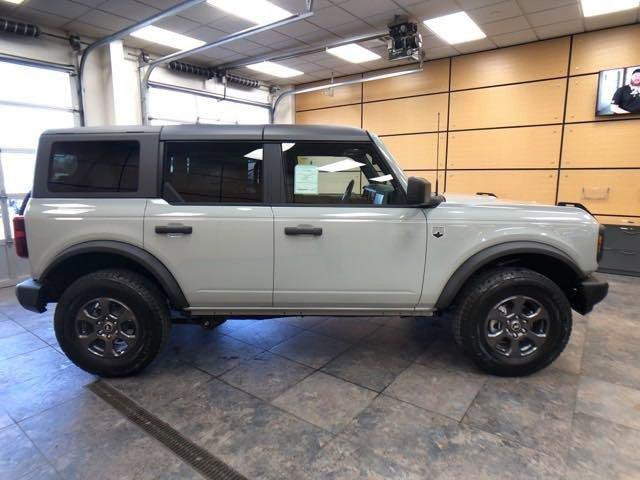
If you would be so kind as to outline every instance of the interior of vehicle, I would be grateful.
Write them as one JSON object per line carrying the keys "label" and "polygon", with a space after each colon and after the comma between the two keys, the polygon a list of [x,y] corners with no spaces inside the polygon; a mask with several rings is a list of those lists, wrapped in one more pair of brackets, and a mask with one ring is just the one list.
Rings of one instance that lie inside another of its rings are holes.
{"label": "interior of vehicle", "polygon": [[374,150],[368,144],[340,143],[325,144],[319,143],[299,143],[293,145],[284,151],[285,161],[285,174],[288,203],[311,204],[340,204],[373,205],[403,204],[406,200],[404,193],[390,168],[382,162]]}

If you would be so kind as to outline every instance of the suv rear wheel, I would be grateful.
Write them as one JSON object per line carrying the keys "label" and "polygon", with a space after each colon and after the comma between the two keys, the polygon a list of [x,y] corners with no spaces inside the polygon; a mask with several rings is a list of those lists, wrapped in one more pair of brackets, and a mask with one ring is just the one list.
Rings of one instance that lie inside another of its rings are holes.
{"label": "suv rear wheel", "polygon": [[105,377],[126,376],[140,371],[153,360],[169,337],[171,326],[166,303],[157,288],[146,278],[133,272],[121,270],[102,270],[79,278],[66,289],[59,301],[55,312],[54,323],[56,336],[63,351],[77,366],[91,373]]}
{"label": "suv rear wheel", "polygon": [[505,376],[518,376],[531,374],[551,364],[560,354],[567,344],[572,327],[571,308],[562,290],[550,279],[536,272],[522,268],[506,268],[488,272],[472,281],[459,295],[453,317],[453,330],[457,343],[468,353],[481,368],[490,373]]}

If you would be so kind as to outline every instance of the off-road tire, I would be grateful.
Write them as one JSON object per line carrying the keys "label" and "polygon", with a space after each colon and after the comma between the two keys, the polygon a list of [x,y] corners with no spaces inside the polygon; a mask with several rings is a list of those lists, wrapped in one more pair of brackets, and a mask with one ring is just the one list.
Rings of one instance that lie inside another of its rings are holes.
{"label": "off-road tire", "polygon": [[[523,268],[501,268],[486,272],[472,279],[456,298],[452,312],[452,329],[456,342],[474,361],[482,369],[491,374],[502,376],[525,376],[540,370],[551,364],[563,351],[569,339],[572,326],[571,307],[564,293],[552,280],[534,271]],[[485,338],[485,321],[491,309],[502,299],[514,295],[526,296],[532,298],[544,306],[548,312],[550,333],[538,352],[530,358],[523,358],[516,364],[502,356],[490,347]]]}
{"label": "off-road tire", "polygon": [[[169,338],[171,326],[167,302],[155,284],[143,276],[131,271],[116,269],[108,269],[91,273],[76,280],[64,291],[57,305],[54,318],[55,333],[59,344],[64,353],[80,368],[90,373],[103,377],[116,377],[132,375],[146,367],[159,353]],[[76,316],[87,302],[99,297],[108,297],[126,304],[137,318],[140,337],[136,344],[136,348],[126,352],[117,358],[102,358],[92,353],[79,341],[76,331]]]}

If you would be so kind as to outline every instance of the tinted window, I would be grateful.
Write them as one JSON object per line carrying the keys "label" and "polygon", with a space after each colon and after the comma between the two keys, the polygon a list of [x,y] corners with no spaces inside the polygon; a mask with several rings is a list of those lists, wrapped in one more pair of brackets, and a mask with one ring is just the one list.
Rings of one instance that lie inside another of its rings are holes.
{"label": "tinted window", "polygon": [[139,166],[139,153],[140,149],[138,141],[88,141],[84,142],[57,142],[53,144],[49,167],[48,186],[49,192],[135,192],[138,188]]}
{"label": "tinted window", "polygon": [[283,144],[285,163],[285,176],[289,203],[314,204],[341,204],[384,205],[405,203],[405,195],[392,171],[380,158],[370,144],[362,143],[351,144],[343,143],[300,143],[296,144]]}
{"label": "tinted window", "polygon": [[167,144],[167,153],[164,169],[164,197],[179,201],[190,203],[260,203],[263,199],[263,155],[262,144],[245,142],[173,142]]}

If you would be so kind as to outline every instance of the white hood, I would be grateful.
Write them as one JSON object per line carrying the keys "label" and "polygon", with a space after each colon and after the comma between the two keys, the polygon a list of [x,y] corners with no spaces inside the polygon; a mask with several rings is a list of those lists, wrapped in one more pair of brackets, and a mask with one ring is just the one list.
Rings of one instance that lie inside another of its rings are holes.
{"label": "white hood", "polygon": [[497,198],[489,195],[478,195],[452,194],[445,193],[443,194],[448,204],[475,205],[516,205],[529,206],[533,205],[537,206],[546,205],[533,202],[520,201],[514,200]]}

